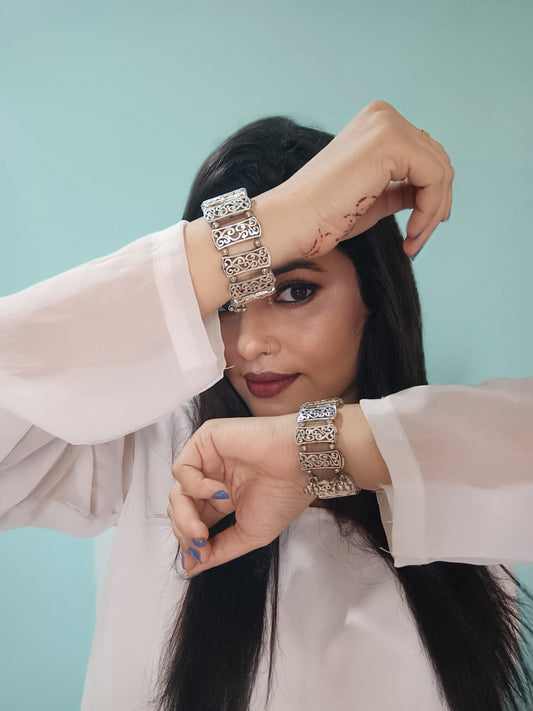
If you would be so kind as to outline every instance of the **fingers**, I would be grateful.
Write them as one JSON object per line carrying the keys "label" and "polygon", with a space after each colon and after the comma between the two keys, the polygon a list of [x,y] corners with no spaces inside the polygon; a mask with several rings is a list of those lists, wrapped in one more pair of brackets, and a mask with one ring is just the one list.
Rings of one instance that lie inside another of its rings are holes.
{"label": "fingers", "polygon": [[211,543],[209,539],[209,528],[233,510],[233,505],[229,495],[221,482],[206,477],[196,467],[186,464],[180,464],[178,458],[171,469],[176,481],[169,495],[169,504],[167,511],[172,524],[173,531],[180,544],[181,564],[188,574],[195,566],[209,561],[211,554]]}
{"label": "fingers", "polygon": [[415,207],[415,188],[405,180],[403,181],[392,181],[367,211],[358,220],[354,226],[354,230],[349,235],[350,237],[360,234],[373,226],[381,219],[403,210]]}
{"label": "fingers", "polygon": [[208,538],[209,534],[207,525],[201,519],[197,506],[193,500],[180,492],[179,487],[174,486],[169,497],[170,502],[167,511],[172,524],[174,534],[179,541],[182,567],[187,571],[199,562],[208,560],[210,556],[210,544]]}
{"label": "fingers", "polygon": [[234,525],[217,534],[210,542],[210,557],[202,556],[201,562],[195,561],[190,566],[188,560],[186,570],[191,577],[209,569],[228,562],[250,552],[250,551],[266,545],[272,541],[265,541],[251,538],[244,534],[237,521]]}
{"label": "fingers", "polygon": [[[418,227],[414,211],[407,225],[407,235],[403,247],[407,256],[414,257],[422,248],[427,242],[440,223],[448,220],[451,212],[452,194],[451,180],[449,185],[443,192],[439,207],[428,220],[423,228],[418,232],[416,232],[420,224],[420,216],[418,219]],[[417,207],[419,211],[417,215],[423,214],[422,220],[426,219],[424,212],[419,203]],[[419,190],[417,196],[421,195]]]}
{"label": "fingers", "polygon": [[391,174],[392,180],[366,212],[358,218],[348,236],[354,236],[372,227],[379,219],[405,209],[413,208],[407,227],[407,236],[403,246],[407,256],[413,256],[427,241],[440,222],[447,220],[451,211],[452,187],[454,172],[447,154],[439,143],[402,118],[403,124],[403,136],[400,141],[398,135],[393,133],[382,138],[387,151],[396,152],[396,159],[392,165]]}
{"label": "fingers", "polygon": [[435,141],[428,135],[413,127],[419,145],[424,152],[417,162],[410,167],[408,179],[416,186],[414,210],[407,224],[407,235],[404,245],[404,250],[408,256],[414,256],[427,241],[440,222],[446,221],[450,216],[452,197],[452,185],[454,177],[454,172],[447,154],[439,143]]}
{"label": "fingers", "polygon": [[[204,426],[189,440],[172,466],[172,473],[175,480],[180,484],[180,492],[197,500],[210,501],[214,509],[225,515],[233,510],[228,503],[230,496],[226,487],[218,479],[205,476],[204,471],[210,458],[211,446],[206,452],[204,448],[203,457],[200,453],[201,441],[200,436],[202,431],[207,433],[208,429]],[[209,473],[222,479],[224,475],[224,469],[217,455],[215,463],[209,462]],[[205,440],[210,443],[208,436]]]}
{"label": "fingers", "polygon": [[430,166],[431,174],[427,175],[426,166],[418,167],[411,172],[415,174],[409,178],[415,182],[416,189],[414,209],[407,224],[407,237],[413,239],[427,239],[441,220],[445,219],[446,215],[444,211],[443,198],[448,195],[449,189],[447,174],[445,167],[438,164]]}
{"label": "fingers", "polygon": [[[229,495],[220,481],[208,478],[197,467],[187,464],[179,464],[177,459],[172,468],[172,472],[174,477],[179,483],[183,492],[197,499],[214,500],[223,500],[229,498]],[[225,492],[226,496],[222,496]]]}

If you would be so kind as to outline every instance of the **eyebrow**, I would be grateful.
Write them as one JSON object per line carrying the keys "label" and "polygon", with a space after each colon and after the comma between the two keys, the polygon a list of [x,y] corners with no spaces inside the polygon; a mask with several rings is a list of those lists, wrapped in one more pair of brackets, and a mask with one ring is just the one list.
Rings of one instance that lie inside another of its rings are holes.
{"label": "eyebrow", "polygon": [[309,269],[318,272],[325,272],[326,270],[317,263],[312,261],[306,260],[294,260],[273,270],[273,272],[276,277],[282,274],[298,269]]}

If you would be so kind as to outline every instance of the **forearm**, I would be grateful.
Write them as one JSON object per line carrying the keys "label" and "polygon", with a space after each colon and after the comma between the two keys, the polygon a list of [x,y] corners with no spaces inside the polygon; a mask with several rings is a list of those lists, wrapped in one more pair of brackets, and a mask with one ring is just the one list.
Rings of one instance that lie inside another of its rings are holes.
{"label": "forearm", "polygon": [[113,439],[153,422],[217,380],[223,368],[222,346],[217,323],[211,318],[206,324],[202,323],[188,273],[180,225],[138,240],[119,251],[64,273],[0,300],[0,406],[44,430],[72,443],[92,443]]}
{"label": "forearm", "polygon": [[[197,430],[185,446],[171,468],[179,485],[170,492],[169,515],[184,551],[189,551],[195,539],[205,539],[196,557],[186,554],[184,564],[187,572],[203,570],[218,565],[271,542],[278,535],[315,500],[303,491],[309,478],[298,466],[298,447],[295,440],[296,413],[273,417],[251,417],[209,420]],[[346,405],[335,419],[339,432],[338,445],[345,456],[347,470],[359,488],[376,489],[389,477],[359,405]],[[237,524],[209,539],[208,528],[231,511],[235,513]]]}
{"label": "forearm", "polygon": [[[262,226],[263,242],[271,254],[273,268],[293,259],[321,256],[334,249],[339,242],[364,231],[385,216],[414,205],[415,209],[408,223],[407,233],[414,239],[407,239],[404,248],[409,256],[418,251],[440,221],[447,218],[450,210],[453,173],[448,157],[440,146],[421,136],[420,131],[384,102],[374,102],[359,114],[324,148],[282,184],[253,199],[253,211]],[[227,282],[222,273],[219,254],[212,244],[210,228],[204,219],[191,221],[187,227],[186,246],[190,271],[197,300],[203,317],[229,300]],[[415,200],[418,189],[423,189],[423,196]]]}
{"label": "forearm", "polygon": [[[202,317],[216,310],[229,300],[228,281],[221,268],[221,254],[214,246],[210,226],[203,217],[186,224],[185,233],[185,245],[192,283]],[[287,190],[285,186],[283,190],[275,189],[252,199],[253,214],[259,220],[262,230],[261,242],[269,251],[274,269],[286,262],[302,256],[297,246],[298,220],[297,200],[290,204]]]}
{"label": "forearm", "polygon": [[360,489],[377,490],[391,483],[389,471],[377,445],[371,428],[359,404],[349,404],[339,408],[336,420],[338,435],[337,445],[345,460],[345,470],[353,479],[355,483]]}

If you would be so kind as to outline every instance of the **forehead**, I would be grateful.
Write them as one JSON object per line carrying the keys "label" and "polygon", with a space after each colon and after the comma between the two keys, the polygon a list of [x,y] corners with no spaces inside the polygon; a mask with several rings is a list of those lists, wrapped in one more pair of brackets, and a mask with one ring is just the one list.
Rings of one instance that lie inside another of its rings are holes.
{"label": "forehead", "polygon": [[356,274],[355,266],[348,256],[338,249],[335,249],[323,256],[310,259],[303,259],[294,260],[278,268],[273,270],[275,275],[278,276],[297,270],[309,270],[321,274],[327,275]]}

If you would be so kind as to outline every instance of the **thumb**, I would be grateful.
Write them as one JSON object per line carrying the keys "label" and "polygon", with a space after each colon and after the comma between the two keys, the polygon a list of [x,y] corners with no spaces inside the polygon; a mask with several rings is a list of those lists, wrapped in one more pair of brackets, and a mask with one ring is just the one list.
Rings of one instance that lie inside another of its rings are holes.
{"label": "thumb", "polygon": [[272,541],[264,541],[245,534],[237,521],[234,525],[219,533],[210,540],[211,546],[211,550],[209,561],[205,564],[200,564],[188,571],[193,576],[198,574],[204,571],[235,559],[258,548],[263,547]]}
{"label": "thumb", "polygon": [[350,238],[360,234],[374,226],[379,220],[402,210],[413,208],[415,205],[415,200],[416,188],[406,180],[404,181],[392,181],[368,209],[365,213],[358,218],[349,234],[345,238]]}

